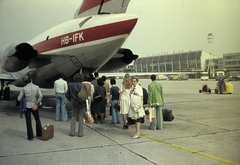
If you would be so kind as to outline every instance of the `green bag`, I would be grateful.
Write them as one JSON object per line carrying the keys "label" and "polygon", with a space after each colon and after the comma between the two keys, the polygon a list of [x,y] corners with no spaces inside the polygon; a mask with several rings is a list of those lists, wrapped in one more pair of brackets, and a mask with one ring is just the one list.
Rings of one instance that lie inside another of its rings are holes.
{"label": "green bag", "polygon": [[81,103],[85,103],[86,101],[87,98],[88,100],[88,96],[87,92],[86,87],[83,83],[82,86],[78,94],[78,101]]}

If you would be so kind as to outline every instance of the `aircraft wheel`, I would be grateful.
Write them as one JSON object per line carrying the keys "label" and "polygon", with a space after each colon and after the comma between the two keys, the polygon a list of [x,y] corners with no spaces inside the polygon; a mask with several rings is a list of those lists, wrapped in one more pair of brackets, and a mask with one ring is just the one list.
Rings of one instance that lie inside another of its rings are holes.
{"label": "aircraft wheel", "polygon": [[199,94],[200,93],[203,91],[199,90]]}
{"label": "aircraft wheel", "polygon": [[10,87],[5,87],[4,92],[4,100],[10,100]]}

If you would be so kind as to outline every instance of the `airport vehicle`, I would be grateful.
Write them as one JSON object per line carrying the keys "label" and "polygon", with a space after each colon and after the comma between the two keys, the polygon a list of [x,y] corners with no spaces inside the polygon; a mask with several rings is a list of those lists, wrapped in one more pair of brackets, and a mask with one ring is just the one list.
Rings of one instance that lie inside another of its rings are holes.
{"label": "airport vehicle", "polygon": [[211,89],[209,88],[207,84],[205,84],[201,87],[203,88],[199,90],[199,93],[203,93],[201,92],[205,93],[203,92],[207,93],[211,93]]}
{"label": "airport vehicle", "polygon": [[208,72],[202,72],[201,75],[201,81],[208,80],[209,80],[209,76]]}
{"label": "airport vehicle", "polygon": [[226,75],[225,74],[223,71],[218,71],[217,73],[216,71],[215,80],[218,81],[220,77],[224,79],[227,79],[229,77]]}
{"label": "airport vehicle", "polygon": [[229,73],[228,71],[229,79],[230,80],[232,81],[233,80],[239,81],[240,79],[240,71],[230,71]]}
{"label": "airport vehicle", "polygon": [[[233,84],[230,82],[224,82],[223,89],[223,93],[228,93],[229,94],[233,93]],[[215,88],[215,92],[216,94],[220,93],[219,90],[219,84],[217,83]]]}
{"label": "airport vehicle", "polygon": [[117,70],[129,64],[134,60],[138,58],[138,56],[133,54],[130,49],[120,48],[124,43],[132,31],[136,24],[138,19],[136,15],[126,13],[129,2],[129,0],[120,0],[116,1],[102,0],[97,1],[83,0],[81,5],[77,10],[73,19],[58,25],[42,33],[26,43],[12,43],[0,49],[0,75],[1,87],[0,96],[4,94],[4,99],[8,100],[10,97],[10,91],[9,84],[13,84],[18,87],[24,86],[25,84],[22,78],[26,74],[30,76],[35,84],[42,88],[53,88],[54,81],[58,78],[59,73],[64,73],[67,78],[73,77],[75,73],[79,72],[87,76],[95,71],[106,72]]}
{"label": "airport vehicle", "polygon": [[157,75],[157,80],[168,80],[168,77],[164,75]]}

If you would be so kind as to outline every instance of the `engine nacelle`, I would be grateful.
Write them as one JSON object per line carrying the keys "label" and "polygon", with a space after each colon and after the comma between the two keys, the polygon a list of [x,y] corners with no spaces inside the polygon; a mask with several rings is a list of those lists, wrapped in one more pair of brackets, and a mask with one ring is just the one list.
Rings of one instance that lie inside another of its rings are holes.
{"label": "engine nacelle", "polygon": [[11,44],[6,47],[8,48],[2,49],[0,56],[3,57],[3,64],[2,69],[8,72],[16,72],[21,70],[28,66],[34,58],[38,55],[38,51],[34,49],[33,48],[30,44],[26,43],[23,43],[19,44]]}
{"label": "engine nacelle", "polygon": [[137,59],[138,57],[138,55],[134,55],[131,50],[127,49],[119,49],[117,53],[114,56],[116,57],[111,59],[105,64],[104,65],[104,66],[97,71],[102,72],[110,72],[115,71],[124,67],[132,62],[132,61]]}

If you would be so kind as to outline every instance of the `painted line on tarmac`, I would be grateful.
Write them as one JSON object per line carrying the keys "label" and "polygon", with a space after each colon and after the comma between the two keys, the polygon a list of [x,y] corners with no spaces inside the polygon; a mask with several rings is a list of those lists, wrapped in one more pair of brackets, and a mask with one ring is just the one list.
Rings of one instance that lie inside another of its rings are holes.
{"label": "painted line on tarmac", "polygon": [[240,165],[240,164],[226,159],[214,156],[210,154],[209,154],[199,151],[192,149],[176,144],[169,142],[156,138],[155,137],[144,134],[141,134],[141,137],[144,137],[160,143],[162,143],[172,147],[180,149],[184,151],[192,153],[203,157],[207,158],[223,163],[230,165]]}

